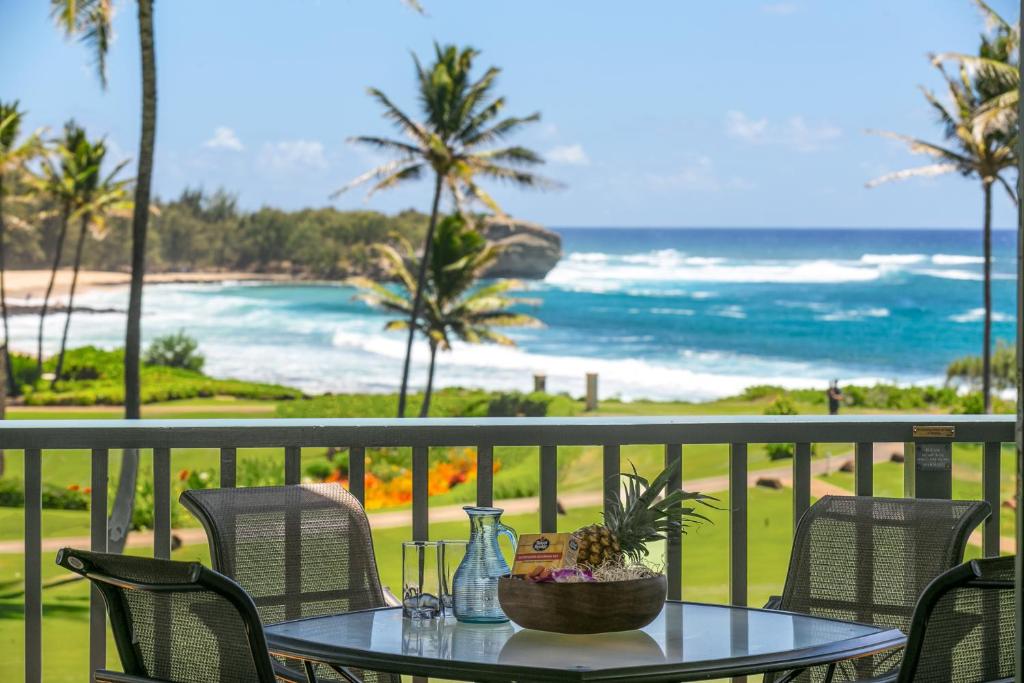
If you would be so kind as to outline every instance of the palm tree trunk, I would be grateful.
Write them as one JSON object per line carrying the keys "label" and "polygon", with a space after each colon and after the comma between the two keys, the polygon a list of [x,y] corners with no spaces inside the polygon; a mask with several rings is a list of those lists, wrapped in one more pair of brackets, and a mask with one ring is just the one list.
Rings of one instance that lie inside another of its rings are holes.
{"label": "palm tree trunk", "polygon": [[428,417],[432,393],[433,383],[435,371],[435,365],[437,350],[437,343],[431,339],[430,346],[430,357],[428,373],[428,378],[423,401],[420,412],[420,417]]}
{"label": "palm tree trunk", "polygon": [[992,205],[992,184],[988,181],[983,181],[984,203],[984,221],[983,228],[984,274],[983,278],[984,298],[983,346],[982,361],[982,386],[985,414],[992,412],[991,397],[991,334],[992,312],[991,275],[992,243],[991,227]]}
{"label": "palm tree trunk", "polygon": [[[137,0],[142,82],[142,119],[132,225],[131,281],[127,320],[125,351],[125,418],[138,420],[141,415],[140,358],[142,300],[145,265],[146,243],[155,145],[157,93],[152,0]],[[124,449],[120,478],[108,527],[108,547],[111,552],[121,552],[125,545],[133,511],[138,465],[138,450]]]}
{"label": "palm tree trunk", "polygon": [[62,372],[73,309],[74,299],[88,224],[90,219],[89,214],[84,214],[82,218],[75,251],[72,280],[70,286],[65,324],[63,330],[58,358],[53,379],[51,383],[51,390],[55,389]]}
{"label": "palm tree trunk", "polygon": [[13,372],[10,357],[10,345],[9,322],[6,294],[5,276],[6,258],[6,226],[3,214],[3,195],[4,191],[2,174],[0,174],[0,318],[2,318],[3,336],[3,358],[4,366],[3,381],[6,388],[6,393],[13,395],[15,389]]}
{"label": "palm tree trunk", "polygon": [[55,281],[59,268],[68,225],[70,207],[65,205],[61,214],[61,219],[49,281],[40,310],[40,317],[37,342],[37,369],[41,374],[43,361],[43,342],[45,318],[47,314],[51,295],[55,285]]}
{"label": "palm tree trunk", "polygon": [[412,347],[416,330],[416,322],[419,316],[429,263],[433,237],[438,217],[439,204],[443,183],[443,176],[437,172],[431,213],[427,231],[424,242],[424,247],[417,279],[417,285],[413,300],[413,304],[410,315],[408,337],[398,404],[397,417],[401,418],[405,416],[405,408],[407,400],[408,383],[411,361]]}

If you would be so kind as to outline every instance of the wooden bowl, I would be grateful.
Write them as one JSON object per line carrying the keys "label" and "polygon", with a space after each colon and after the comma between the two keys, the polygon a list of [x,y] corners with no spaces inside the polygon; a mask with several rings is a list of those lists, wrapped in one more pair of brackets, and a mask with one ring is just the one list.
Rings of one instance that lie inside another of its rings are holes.
{"label": "wooden bowl", "polygon": [[510,619],[523,628],[570,634],[583,634],[624,631],[642,628],[655,619],[662,609],[667,595],[667,581],[665,575],[628,581],[573,583],[533,583],[522,579],[502,578],[498,580],[498,595],[501,608]]}

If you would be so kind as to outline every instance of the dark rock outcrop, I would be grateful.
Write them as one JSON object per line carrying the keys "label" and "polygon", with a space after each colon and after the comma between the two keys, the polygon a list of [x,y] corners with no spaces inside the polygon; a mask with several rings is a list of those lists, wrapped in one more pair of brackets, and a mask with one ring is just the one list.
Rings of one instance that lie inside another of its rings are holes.
{"label": "dark rock outcrop", "polygon": [[488,241],[501,247],[501,253],[497,261],[484,273],[488,277],[503,277],[525,279],[543,279],[562,257],[561,239],[559,235],[537,224],[516,219],[491,217],[484,220],[479,229]]}

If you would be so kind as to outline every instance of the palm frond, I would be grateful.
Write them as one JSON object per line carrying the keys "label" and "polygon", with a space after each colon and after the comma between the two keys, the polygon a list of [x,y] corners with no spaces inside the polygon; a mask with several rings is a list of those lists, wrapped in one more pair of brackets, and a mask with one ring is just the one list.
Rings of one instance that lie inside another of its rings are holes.
{"label": "palm frond", "polygon": [[951,163],[941,163],[925,166],[902,170],[883,175],[866,183],[866,187],[871,188],[893,181],[903,180],[916,177],[932,177],[949,173],[960,171],[961,167],[959,165]]}
{"label": "palm frond", "polygon": [[378,101],[384,109],[384,117],[392,122],[403,132],[415,139],[422,139],[425,133],[422,126],[418,124],[396,106],[383,92],[376,88],[370,87],[367,91],[369,95]]}
{"label": "palm frond", "polygon": [[492,143],[505,138],[527,124],[536,122],[540,120],[540,113],[536,112],[526,117],[512,117],[506,118],[489,128],[467,136],[462,142],[465,146],[470,148]]}
{"label": "palm frond", "polygon": [[963,168],[970,168],[975,165],[973,160],[961,154],[940,146],[908,136],[888,131],[869,130],[868,133],[897,140],[906,143],[911,152],[917,154],[923,154],[946,160]]}
{"label": "palm frond", "polygon": [[392,176],[403,171],[408,168],[423,165],[419,162],[403,158],[384,163],[360,175],[341,188],[331,194],[330,198],[334,199],[350,190],[373,180],[383,181]]}

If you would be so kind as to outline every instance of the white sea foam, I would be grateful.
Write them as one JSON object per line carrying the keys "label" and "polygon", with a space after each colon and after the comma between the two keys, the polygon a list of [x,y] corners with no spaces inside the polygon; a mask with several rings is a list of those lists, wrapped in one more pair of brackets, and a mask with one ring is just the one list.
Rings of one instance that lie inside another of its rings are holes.
{"label": "white sea foam", "polygon": [[747,315],[743,308],[738,305],[730,305],[714,309],[711,314],[721,317],[737,319],[745,319]]}
{"label": "white sea foam", "polygon": [[649,310],[649,313],[657,315],[693,316],[696,312],[692,309],[683,309],[673,308],[657,307]]}
{"label": "white sea foam", "polygon": [[931,257],[932,264],[940,265],[960,265],[983,264],[985,258],[978,256],[964,255],[936,254]]}
{"label": "white sea foam", "polygon": [[840,310],[815,317],[818,320],[830,322],[843,322],[860,321],[869,318],[882,318],[889,317],[890,313],[889,309],[882,307],[874,308],[862,308],[847,310]]}
{"label": "white sea foam", "polygon": [[861,263],[873,265],[909,265],[925,261],[927,257],[922,254],[864,254],[860,259]]}
{"label": "white sea foam", "polygon": [[681,265],[673,268],[654,268],[633,264],[610,262],[578,261],[570,258],[556,266],[546,277],[545,282],[560,288],[578,291],[611,291],[615,284],[653,282],[754,283],[802,284],[856,282],[877,281],[883,274],[883,267],[848,265],[837,261],[823,260],[777,263]]}
{"label": "white sea foam", "polygon": [[[958,323],[972,323],[984,321],[984,308],[974,308],[964,313],[950,316],[949,320]],[[993,310],[992,317],[992,322],[1011,322],[1015,320],[1015,316]]]}
{"label": "white sea foam", "polygon": [[979,273],[972,272],[958,269],[920,269],[912,271],[915,275],[922,275],[936,278],[945,279],[971,281],[981,281],[984,277]]}

